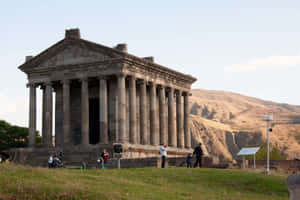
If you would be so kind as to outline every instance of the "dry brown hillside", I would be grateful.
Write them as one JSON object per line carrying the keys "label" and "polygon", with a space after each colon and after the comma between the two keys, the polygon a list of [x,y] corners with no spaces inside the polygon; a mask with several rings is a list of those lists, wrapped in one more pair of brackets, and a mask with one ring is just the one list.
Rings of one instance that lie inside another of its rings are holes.
{"label": "dry brown hillside", "polygon": [[273,114],[274,120],[272,123],[273,132],[271,132],[270,139],[271,143],[281,149],[283,155],[287,155],[289,159],[300,158],[300,106],[285,104],[281,104],[269,101],[266,101],[229,92],[198,89],[193,89],[190,100],[191,112],[191,129],[194,140],[192,142],[202,141],[206,148],[205,151],[210,155],[218,157],[221,159],[229,160],[234,159],[236,154],[240,148],[249,145],[262,145],[266,140],[266,122],[262,121],[264,114]]}

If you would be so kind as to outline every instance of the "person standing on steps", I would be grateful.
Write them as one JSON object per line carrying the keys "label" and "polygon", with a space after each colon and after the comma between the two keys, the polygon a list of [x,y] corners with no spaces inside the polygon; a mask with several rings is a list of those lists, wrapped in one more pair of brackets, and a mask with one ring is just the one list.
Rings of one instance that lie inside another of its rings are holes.
{"label": "person standing on steps", "polygon": [[165,168],[165,164],[167,155],[167,150],[166,152],[167,145],[164,144],[160,146],[160,150],[161,162],[161,168]]}
{"label": "person standing on steps", "polygon": [[203,144],[199,143],[200,144],[196,147],[195,148],[193,154],[194,155],[196,155],[196,161],[194,165],[194,168],[198,166],[198,164],[201,169],[202,165],[202,160],[203,152],[201,146]]}
{"label": "person standing on steps", "polygon": [[53,160],[54,162],[53,154],[51,154],[48,159],[48,166],[49,168],[53,168]]}
{"label": "person standing on steps", "polygon": [[103,168],[107,168],[107,163],[109,155],[106,149],[104,147],[102,154],[101,154],[103,165],[102,164]]}

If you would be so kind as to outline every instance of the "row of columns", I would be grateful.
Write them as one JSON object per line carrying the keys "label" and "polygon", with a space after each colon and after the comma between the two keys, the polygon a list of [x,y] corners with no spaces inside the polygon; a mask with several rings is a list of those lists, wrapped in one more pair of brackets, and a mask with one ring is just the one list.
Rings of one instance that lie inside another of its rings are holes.
{"label": "row of columns", "polygon": [[[147,122],[147,89],[145,80],[138,80],[133,76],[129,76],[129,135],[126,134],[126,87],[125,81],[126,75],[120,74],[117,79],[118,91],[118,109],[117,113],[118,125],[118,141],[114,142],[138,144],[137,124],[140,123],[140,143],[153,145],[166,144],[170,146],[182,148],[191,148],[191,138],[189,128],[189,107],[188,100],[189,96],[188,92],[177,90],[176,101],[176,122],[174,118],[175,103],[174,98],[174,88],[157,85],[153,82],[149,83],[150,91],[150,132],[148,135]],[[52,108],[53,104],[52,95],[52,86],[50,82],[45,84],[43,96],[43,142],[45,146],[52,146]],[[106,77],[101,76],[99,79],[99,96],[100,114],[99,118],[100,124],[100,143],[108,144],[108,102],[107,81]],[[81,131],[82,139],[81,143],[85,145],[89,144],[89,94],[88,90],[89,86],[87,77],[81,80]],[[70,80],[62,80],[63,96],[63,143],[67,144],[71,143],[70,96]],[[29,124],[29,144],[31,147],[35,145],[36,123],[36,86],[33,84],[28,84],[30,88],[30,101]],[[137,119],[136,85],[137,81],[140,93],[139,104],[140,121],[138,123]],[[168,93],[168,120],[166,116],[166,89]],[[158,87],[158,103],[159,113],[157,109],[157,98],[156,93]],[[184,97],[184,105],[182,109],[182,94]],[[175,133],[175,122],[177,131]],[[167,131],[167,123],[168,125],[168,134]]]}

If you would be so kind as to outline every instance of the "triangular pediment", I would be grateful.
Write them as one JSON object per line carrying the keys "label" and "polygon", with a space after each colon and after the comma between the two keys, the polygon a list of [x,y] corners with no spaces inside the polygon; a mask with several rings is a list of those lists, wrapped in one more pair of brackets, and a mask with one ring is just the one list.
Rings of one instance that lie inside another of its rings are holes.
{"label": "triangular pediment", "polygon": [[68,46],[62,51],[41,63],[37,68],[44,68],[60,66],[65,65],[70,65],[87,63],[98,62],[107,60],[111,59],[111,57],[102,53],[100,53],[78,45],[71,45],[69,46]]}
{"label": "triangular pediment", "polygon": [[76,40],[63,40],[52,46],[35,57],[30,60],[19,67],[23,71],[35,69],[48,68],[60,66],[70,65],[74,65],[87,63],[100,62],[108,60],[122,57],[122,52],[119,52],[111,48],[94,43],[85,40],[80,39]]}

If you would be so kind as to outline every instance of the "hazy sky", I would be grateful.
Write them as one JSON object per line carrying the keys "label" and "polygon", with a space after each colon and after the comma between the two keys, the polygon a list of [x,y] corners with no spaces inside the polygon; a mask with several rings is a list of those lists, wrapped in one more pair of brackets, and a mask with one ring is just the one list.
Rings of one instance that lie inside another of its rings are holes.
{"label": "hazy sky", "polygon": [[28,96],[29,92],[26,88],[26,75],[16,68],[23,63],[26,55],[36,55],[56,42],[63,39],[65,29],[78,27],[84,39],[92,41],[108,46],[114,46],[118,43],[127,43],[129,53],[139,56],[155,56],[155,62],[181,72],[193,75],[199,80],[192,87],[198,88],[230,91],[273,101],[294,104],[300,104],[299,80],[300,70],[300,1],[277,0],[225,1],[154,1],[99,1],[78,1],[56,0],[46,1],[11,1],[1,1],[0,10],[0,59],[1,63],[0,84],[0,118],[16,124],[27,125],[28,117]]}

